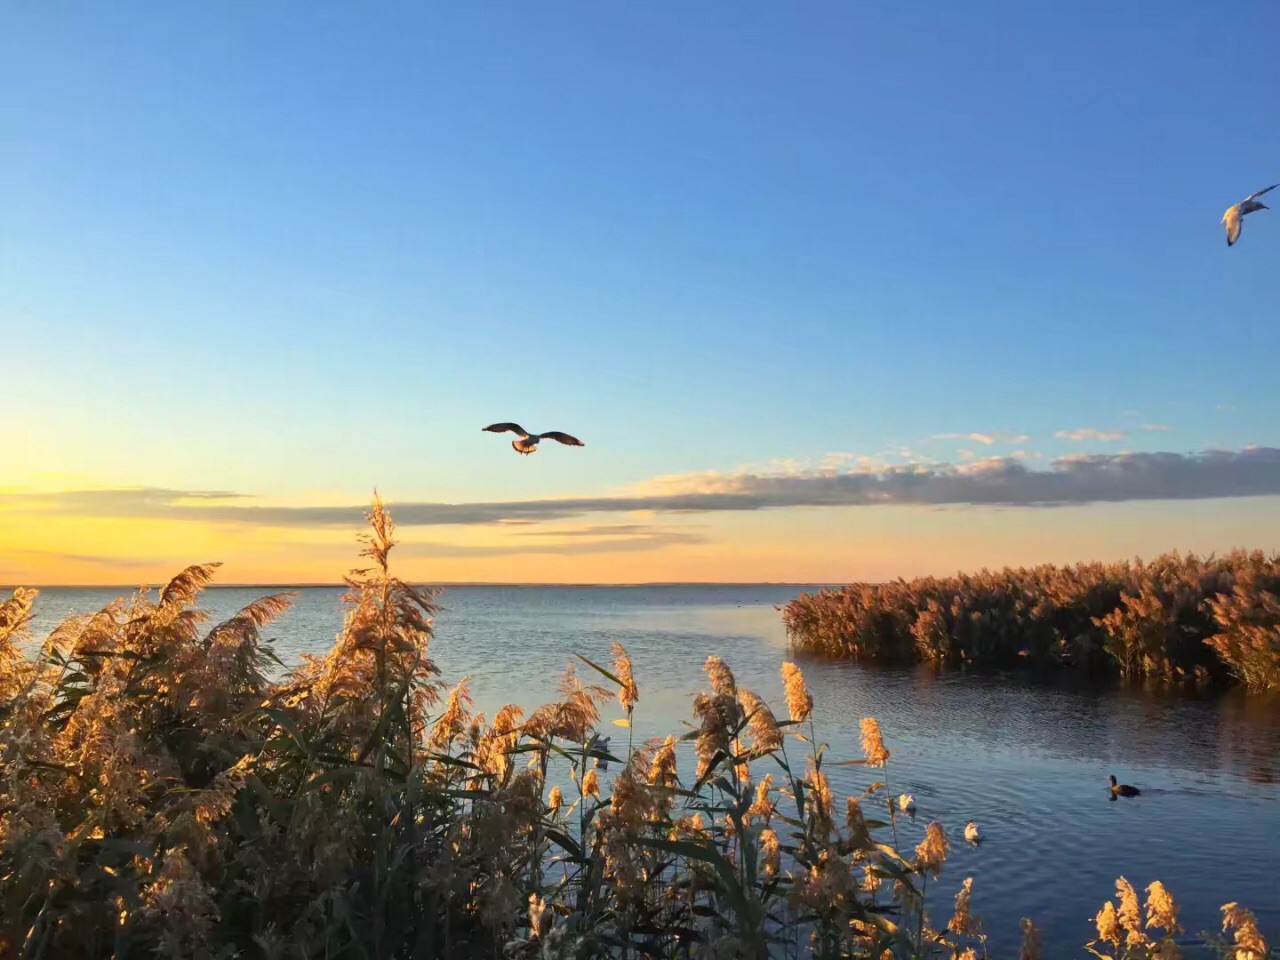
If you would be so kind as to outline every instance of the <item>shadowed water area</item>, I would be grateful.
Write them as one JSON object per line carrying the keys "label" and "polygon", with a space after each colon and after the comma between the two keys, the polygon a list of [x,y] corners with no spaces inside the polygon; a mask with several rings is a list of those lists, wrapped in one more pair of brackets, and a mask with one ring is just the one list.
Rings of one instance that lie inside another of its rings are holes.
{"label": "shadowed water area", "polygon": [[[935,671],[931,668],[871,669],[844,662],[799,659],[814,698],[818,737],[831,745],[830,760],[861,758],[858,723],[864,716],[878,717],[893,755],[887,770],[891,790],[915,795],[917,816],[899,820],[901,846],[914,847],[930,819],[943,821],[954,845],[940,883],[930,887],[930,916],[938,927],[946,923],[953,895],[965,876],[975,876],[973,907],[990,933],[994,952],[1017,955],[1019,917],[1031,917],[1043,928],[1048,957],[1081,956],[1093,932],[1092,918],[1123,874],[1139,889],[1160,878],[1178,900],[1189,936],[1219,925],[1218,906],[1234,899],[1254,910],[1268,939],[1280,939],[1280,700],[1241,694],[1186,696],[1139,689],[1091,689],[1031,682],[1025,678]],[[457,587],[443,592],[433,655],[448,684],[469,675],[477,709],[489,713],[509,701],[529,709],[554,697],[559,674],[576,652],[607,665],[613,640],[630,651],[641,696],[635,723],[635,739],[688,730],[692,695],[704,686],[703,662],[710,653],[725,658],[741,686],[755,690],[785,716],[778,666],[788,655],[778,605],[794,597],[799,588],[770,586],[666,586],[662,587]],[[286,664],[304,653],[324,654],[341,624],[340,589],[300,590],[294,608],[264,632]],[[34,630],[40,637],[66,615],[97,610],[121,591],[53,589],[41,593]],[[207,591],[201,603],[216,617],[226,617],[268,590],[235,588]],[[837,794],[857,792],[883,772],[854,766],[827,769]],[[1141,798],[1111,801],[1105,781],[1108,772],[1143,789]],[[625,751],[627,731],[608,726],[622,712],[613,701],[602,709],[604,733],[613,735],[613,752]],[[988,839],[976,850],[962,840],[963,825],[975,819]]]}

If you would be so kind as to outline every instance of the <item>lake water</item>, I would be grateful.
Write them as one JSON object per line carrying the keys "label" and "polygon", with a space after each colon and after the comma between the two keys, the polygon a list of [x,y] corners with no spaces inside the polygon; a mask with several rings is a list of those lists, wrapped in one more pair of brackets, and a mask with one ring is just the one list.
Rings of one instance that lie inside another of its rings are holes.
{"label": "lake water", "polygon": [[[860,758],[859,719],[878,717],[893,755],[887,770],[893,791],[914,794],[919,814],[902,826],[903,847],[917,843],[928,820],[941,819],[954,842],[930,915],[941,926],[950,914],[951,899],[965,875],[975,876],[974,905],[999,954],[1016,956],[1019,917],[1032,917],[1043,929],[1050,958],[1079,957],[1093,932],[1092,919],[1122,874],[1140,889],[1159,878],[1174,892],[1189,936],[1219,924],[1218,906],[1234,899],[1254,910],[1273,945],[1280,939],[1280,700],[1232,694],[1191,698],[1138,690],[1083,690],[1017,678],[920,669],[874,670],[849,664],[799,659],[814,697],[817,728],[836,759]],[[641,696],[636,718],[636,738],[683,731],[708,653],[728,661],[741,686],[753,688],[784,714],[778,670],[788,650],[777,610],[799,590],[790,586],[666,586],[629,588],[457,587],[443,592],[433,656],[450,682],[469,674],[477,708],[489,712],[508,701],[530,708],[554,697],[556,676],[576,653],[607,663],[612,640],[623,642],[633,659]],[[294,609],[266,631],[283,660],[327,649],[341,622],[340,589],[301,590]],[[50,589],[38,601],[36,629],[46,631],[64,615],[98,609],[119,591]],[[266,591],[227,589],[207,591],[204,603],[216,616],[228,615]],[[868,770],[847,766],[830,770],[833,785],[842,796],[868,783]],[[1104,778],[1111,772],[1144,790],[1140,798],[1111,802]],[[959,839],[966,820],[977,820],[988,840],[975,850]],[[613,703],[603,710],[605,721],[619,714]]]}

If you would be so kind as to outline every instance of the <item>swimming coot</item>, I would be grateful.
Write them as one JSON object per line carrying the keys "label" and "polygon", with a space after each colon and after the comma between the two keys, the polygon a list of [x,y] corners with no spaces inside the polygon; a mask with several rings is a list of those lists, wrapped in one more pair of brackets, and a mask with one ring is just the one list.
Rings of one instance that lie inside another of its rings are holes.
{"label": "swimming coot", "polygon": [[1115,776],[1110,774],[1110,789],[1113,795],[1129,797],[1138,796],[1142,793],[1138,788],[1125,784],[1118,784]]}

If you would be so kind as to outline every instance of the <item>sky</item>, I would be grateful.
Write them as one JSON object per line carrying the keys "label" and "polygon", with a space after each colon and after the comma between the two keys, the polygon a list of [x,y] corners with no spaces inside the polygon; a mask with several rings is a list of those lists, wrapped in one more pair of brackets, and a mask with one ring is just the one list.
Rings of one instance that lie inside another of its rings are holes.
{"label": "sky", "polygon": [[[1172,550],[1280,549],[1279,211],[1252,214],[1230,250],[1219,222],[1225,207],[1280,178],[1280,125],[1274,124],[1280,6],[1260,1],[1225,9],[1179,0],[1152,9],[1109,4],[748,2],[695,4],[495,3],[9,4],[0,23],[0,583],[156,584],[189,563],[221,559],[223,582],[335,582],[354,562],[362,508],[378,488],[400,523],[399,572],[421,580],[570,582],[723,581],[843,582],[1015,564],[1120,558]],[[582,437],[583,449],[548,442],[527,458],[481,426],[505,420]]]}

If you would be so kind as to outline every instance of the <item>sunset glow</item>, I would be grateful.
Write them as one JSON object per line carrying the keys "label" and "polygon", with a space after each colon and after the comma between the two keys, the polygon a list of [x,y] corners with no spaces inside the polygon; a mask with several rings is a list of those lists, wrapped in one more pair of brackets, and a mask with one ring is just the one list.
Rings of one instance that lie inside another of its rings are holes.
{"label": "sunset glow", "polygon": [[[606,10],[345,10],[299,23],[283,10],[170,10],[139,18],[32,6],[8,18],[0,66],[9,148],[0,152],[0,328],[10,360],[0,387],[0,581],[127,584],[160,580],[192,561],[221,559],[221,582],[335,582],[354,561],[354,536],[375,487],[395,506],[409,574],[436,581],[833,581],[1185,549],[1280,548],[1279,325],[1274,322],[1275,213],[1252,213],[1241,242],[1227,250],[1218,220],[1224,207],[1265,184],[1280,132],[1256,120],[1272,108],[1274,66],[1263,23],[1219,46],[1217,18],[1190,6],[1166,23],[1126,14],[1100,33],[1086,16],[1046,24],[995,8],[931,13],[925,26],[903,11],[829,8],[809,19],[766,8],[626,16]],[[482,426],[507,420],[581,437],[585,448],[546,443],[526,458]],[[1037,57],[1009,61],[1006,31],[1037,37]]]}

